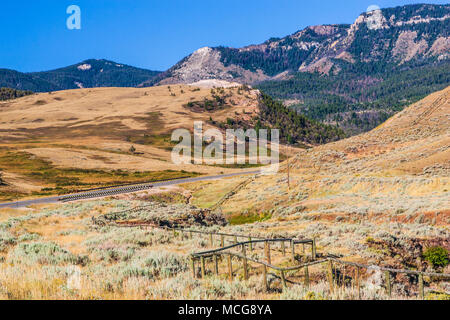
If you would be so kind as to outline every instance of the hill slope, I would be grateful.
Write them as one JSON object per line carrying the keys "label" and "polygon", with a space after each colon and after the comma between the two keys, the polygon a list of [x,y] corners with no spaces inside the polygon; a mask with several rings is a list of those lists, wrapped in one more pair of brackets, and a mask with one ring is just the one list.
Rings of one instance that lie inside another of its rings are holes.
{"label": "hill slope", "polygon": [[[420,236],[427,236],[428,229],[417,224],[435,224],[448,227],[450,223],[450,128],[450,87],[427,97],[394,116],[381,126],[367,133],[300,152],[290,162],[291,189],[287,190],[286,175],[286,164],[283,164],[281,172],[273,176],[264,176],[257,178],[229,200],[224,206],[224,212],[235,214],[244,210],[251,212],[268,212],[275,217],[287,219],[288,223],[267,223],[273,229],[294,228],[302,229],[312,221],[325,224],[337,222],[359,223],[366,225],[399,222],[405,224],[405,230],[410,230]],[[308,232],[314,233],[313,225]]]}
{"label": "hill slope", "polygon": [[[4,169],[7,183],[29,190],[44,188],[65,187],[76,185],[96,186],[108,177],[123,181],[143,180],[154,172],[175,171],[181,175],[194,172],[208,174],[238,171],[242,166],[174,165],[171,160],[171,151],[176,143],[170,141],[174,129],[185,128],[192,132],[194,121],[204,121],[203,130],[214,128],[227,129],[229,125],[269,127],[280,128],[285,141],[289,133],[291,142],[296,141],[310,143],[333,141],[339,138],[338,130],[296,115],[292,111],[268,98],[263,99],[259,91],[250,88],[232,87],[221,89],[204,88],[182,85],[145,88],[102,88],[69,90],[29,95],[21,98],[0,102],[0,168]],[[172,172],[165,172],[163,176],[174,176]]]}
{"label": "hill slope", "polygon": [[143,82],[148,81],[158,75],[159,71],[152,71],[133,67],[106,60],[102,60],[90,59],[74,65],[54,70],[41,72],[27,73],[21,73],[16,71],[4,69],[0,69],[0,87],[6,87],[37,92],[42,92],[82,88],[107,87],[135,87]]}

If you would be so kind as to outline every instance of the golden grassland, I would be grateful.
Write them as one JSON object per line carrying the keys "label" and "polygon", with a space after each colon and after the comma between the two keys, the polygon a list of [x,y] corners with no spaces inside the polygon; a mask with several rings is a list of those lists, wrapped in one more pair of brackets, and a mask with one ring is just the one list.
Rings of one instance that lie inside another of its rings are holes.
{"label": "golden grassland", "polygon": [[[188,172],[182,170],[140,171],[126,171],[119,169],[109,171],[96,169],[84,169],[75,167],[58,167],[43,159],[26,152],[13,151],[0,148],[0,167],[7,173],[18,175],[33,183],[42,187],[33,191],[29,196],[38,196],[60,194],[65,194],[80,190],[101,187],[131,183],[135,183],[196,176],[200,173]],[[0,201],[13,200],[27,195],[17,192],[9,192],[8,187],[6,186],[0,189]]]}
{"label": "golden grassland", "polygon": [[[0,103],[0,167],[8,186],[0,186],[0,201],[62,193],[76,189],[171,178],[204,174],[211,175],[245,170],[249,166],[174,165],[171,160],[171,150],[175,143],[170,140],[173,129],[184,128],[192,130],[194,121],[204,121],[204,130],[212,128],[211,119],[216,123],[225,122],[228,117],[250,120],[258,113],[258,93],[252,90],[244,92],[238,88],[216,89],[199,88],[183,85],[146,88],[105,88],[70,90],[37,94]],[[223,96],[227,103],[225,107],[209,110],[194,110],[186,106],[191,102],[209,100],[214,100],[217,95]],[[136,151],[130,152],[132,145]]]}
{"label": "golden grassland", "polygon": [[[345,260],[402,269],[431,270],[450,273],[450,267],[435,267],[425,260],[423,252],[427,247],[440,246],[450,251],[450,221],[448,149],[449,127],[449,88],[430,96],[405,110],[372,132],[338,142],[297,153],[289,162],[290,180],[287,184],[287,164],[283,163],[278,174],[235,178],[184,185],[173,195],[160,197],[164,205],[157,204],[141,213],[171,216],[189,209],[193,205],[204,208],[212,208],[220,201],[220,211],[229,223],[223,227],[214,226],[208,229],[255,236],[274,237],[317,238],[318,252],[342,256]],[[330,293],[323,265],[310,269],[311,287],[303,286],[301,274],[287,275],[297,283],[282,291],[279,276],[271,274],[269,280],[272,290],[265,293],[260,270],[252,265],[249,280],[244,281],[241,264],[235,260],[235,281],[226,280],[227,261],[220,261],[220,276],[213,275],[211,264],[207,279],[193,279],[188,254],[210,248],[208,237],[187,239],[159,229],[129,228],[95,225],[92,218],[110,212],[116,212],[158,200],[154,190],[133,195],[69,204],[0,210],[0,298],[12,299],[250,299],[355,299],[355,289],[349,286]],[[362,291],[363,299],[388,299],[382,280],[383,275],[375,269],[363,272]],[[393,299],[417,299],[417,278],[393,277]],[[449,282],[426,279],[426,299],[448,299]],[[275,252],[273,261],[278,265],[288,265],[287,257]],[[80,282],[74,283],[73,266],[80,269]],[[254,250],[255,257],[262,256],[262,250]],[[180,207],[171,207],[171,202],[176,202]]]}

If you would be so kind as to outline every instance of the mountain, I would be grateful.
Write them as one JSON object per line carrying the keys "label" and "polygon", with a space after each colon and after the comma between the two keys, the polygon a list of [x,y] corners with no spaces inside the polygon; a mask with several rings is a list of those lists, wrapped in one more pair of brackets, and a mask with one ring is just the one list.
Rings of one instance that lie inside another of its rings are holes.
{"label": "mountain", "polygon": [[43,79],[36,78],[31,75],[26,73],[22,73],[14,70],[6,69],[0,69],[0,87],[3,87],[20,90],[30,90],[35,92],[42,91],[42,92],[55,90],[55,86],[51,83]]}
{"label": "mountain", "polygon": [[449,63],[450,41],[449,29],[450,5],[432,5],[418,4],[372,11],[361,14],[353,24],[345,24],[312,26],[283,38],[273,38],[259,45],[253,45],[238,49],[225,47],[201,48],[149,82],[143,85],[182,83],[189,83],[207,79],[218,79],[256,85],[260,89],[277,98],[285,100],[286,104],[316,120],[341,126],[349,134],[355,134],[372,129],[406,106],[419,100],[432,92],[445,88],[450,82]]}
{"label": "mountain", "polygon": [[253,45],[238,49],[224,47],[202,48],[185,58],[159,77],[162,83],[194,82],[205,79],[216,79],[240,81],[244,83],[255,82],[271,79],[282,79],[288,77],[287,72],[318,72],[324,74],[338,74],[349,69],[372,73],[383,70],[387,67],[397,66],[413,61],[421,61],[434,62],[448,59],[450,47],[449,31],[450,5],[408,5],[400,7],[372,11],[361,14],[352,25],[341,24],[312,26],[283,38],[273,38],[259,45]]}
{"label": "mountain", "polygon": [[134,87],[143,82],[149,81],[161,72],[137,68],[107,60],[102,60],[90,59],[77,64],[62,68],[44,72],[22,73],[12,70],[4,69],[0,69],[0,87],[6,87],[23,90],[30,90],[36,92],[42,92],[82,88],[105,87]]}

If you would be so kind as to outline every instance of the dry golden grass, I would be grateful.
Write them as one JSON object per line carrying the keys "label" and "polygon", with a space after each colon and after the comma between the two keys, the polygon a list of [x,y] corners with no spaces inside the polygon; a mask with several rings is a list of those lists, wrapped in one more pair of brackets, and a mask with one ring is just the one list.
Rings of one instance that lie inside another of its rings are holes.
{"label": "dry golden grass", "polygon": [[[57,92],[50,94],[45,93],[29,96],[0,104],[1,114],[0,130],[5,130],[2,134],[2,141],[7,140],[10,135],[28,137],[29,139],[44,138],[68,138],[72,139],[80,135],[84,137],[93,135],[117,137],[122,137],[134,132],[140,132],[144,131],[148,134],[161,134],[168,133],[177,128],[192,128],[194,120],[207,121],[211,115],[216,121],[223,121],[237,113],[257,113],[256,92],[249,93],[247,98],[243,95],[238,95],[236,88],[225,89],[225,93],[232,93],[235,106],[214,112],[194,112],[183,106],[189,102],[201,100],[212,97],[210,89],[201,88],[197,90],[192,86],[178,85],[170,87],[166,86],[147,88],[104,88],[69,90]],[[46,101],[38,105],[36,101]],[[113,129],[105,132],[106,128]]]}
{"label": "dry golden grass", "polygon": [[[207,99],[213,99],[211,89],[181,85],[146,88],[102,88],[71,90],[37,94],[10,101],[0,103],[0,153],[13,152],[23,152],[35,156],[39,161],[44,160],[58,168],[92,169],[109,171],[118,169],[129,172],[142,172],[171,170],[202,173],[210,175],[240,171],[241,169],[223,168],[203,165],[174,165],[171,160],[171,149],[173,144],[170,140],[170,134],[174,129],[183,128],[192,130],[194,121],[204,121],[204,130],[213,127],[208,123],[211,118],[218,122],[225,122],[228,117],[235,118],[237,114],[243,119],[251,119],[258,111],[257,91],[238,93],[238,88],[225,88],[223,94],[228,96],[229,106],[210,112],[195,110],[185,107],[187,103]],[[2,165],[8,187],[0,187],[0,198],[7,200],[15,199],[31,192],[38,192],[44,187],[55,187],[51,184],[33,177],[10,166]],[[138,154],[130,154],[131,145],[135,147]],[[95,183],[97,178],[93,177],[90,182]]]}

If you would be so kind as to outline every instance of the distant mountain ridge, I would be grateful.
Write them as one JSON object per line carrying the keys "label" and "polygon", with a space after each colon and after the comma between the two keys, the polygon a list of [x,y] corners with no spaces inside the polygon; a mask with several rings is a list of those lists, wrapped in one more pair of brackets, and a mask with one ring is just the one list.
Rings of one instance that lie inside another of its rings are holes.
{"label": "distant mountain ridge", "polygon": [[261,44],[241,48],[211,47],[200,48],[167,71],[160,74],[145,85],[187,83],[210,79],[217,79],[250,84],[276,98],[283,100],[285,104],[315,120],[339,126],[350,136],[373,129],[397,112],[435,91],[441,90],[450,85],[450,5],[438,5],[418,4],[369,11],[360,15],[353,24],[342,24],[311,26],[283,38],[273,38]]}
{"label": "distant mountain ridge", "polygon": [[136,87],[141,83],[150,80],[160,73],[159,71],[152,71],[134,67],[102,59],[91,59],[66,67],[42,72],[22,73],[17,71],[6,69],[0,69],[0,87],[5,87],[22,90],[30,90],[36,92],[43,92],[82,88],[105,87]]}
{"label": "distant mountain ridge", "polygon": [[253,45],[241,48],[217,47],[213,48],[207,47],[201,48],[182,60],[166,72],[159,75],[152,84],[157,80],[162,84],[177,83],[188,83],[208,79],[217,79],[247,83],[254,83],[268,80],[288,78],[290,73],[300,72],[318,72],[322,74],[337,74],[352,69],[359,68],[364,72],[373,72],[410,62],[431,63],[438,61],[448,60],[450,49],[449,21],[450,17],[450,5],[435,5],[417,4],[372,11],[361,14],[353,24],[321,25],[308,27],[284,38],[273,38],[259,45]]}

